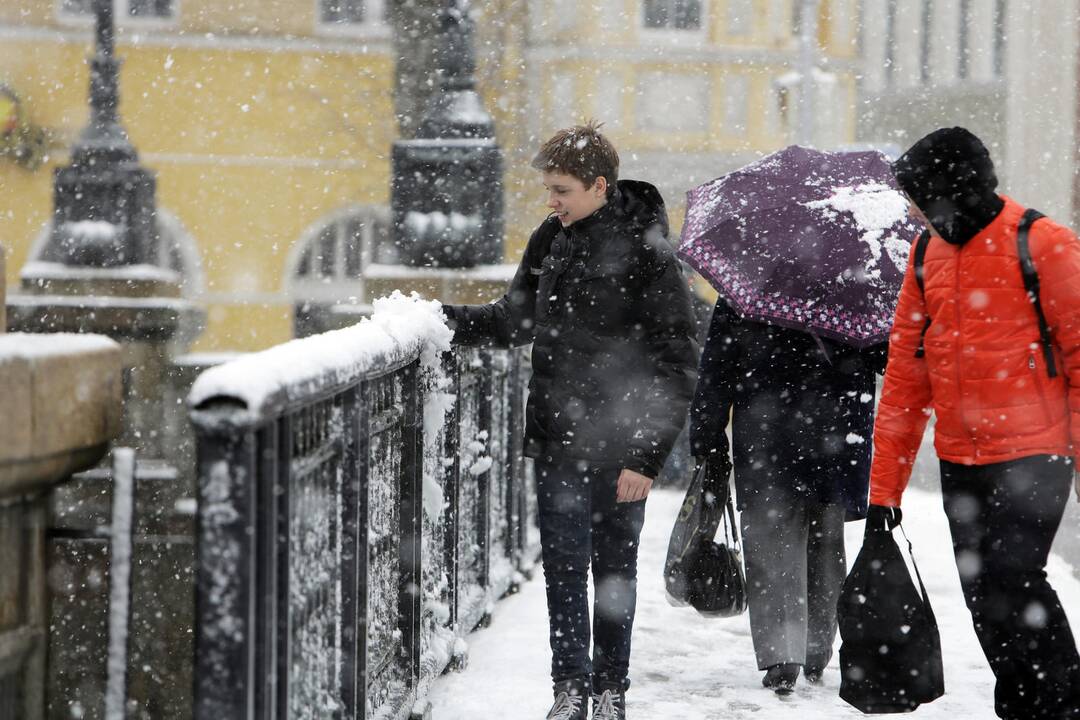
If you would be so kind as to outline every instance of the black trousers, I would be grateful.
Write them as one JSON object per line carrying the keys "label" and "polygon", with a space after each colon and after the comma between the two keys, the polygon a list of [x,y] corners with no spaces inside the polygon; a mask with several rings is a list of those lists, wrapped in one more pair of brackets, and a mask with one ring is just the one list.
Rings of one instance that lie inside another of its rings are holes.
{"label": "black trousers", "polygon": [[[553,682],[582,678],[594,688],[627,688],[632,629],[636,606],[638,542],[644,519],[645,501],[616,504],[616,489],[620,469],[596,467],[574,460],[536,461],[539,522],[548,607]],[[588,604],[588,578],[591,563],[594,586],[594,605],[592,611],[592,655],[590,659],[590,614]]]}
{"label": "black trousers", "polygon": [[998,717],[1013,720],[1080,717],[1080,659],[1070,627],[1055,590],[1049,584],[1044,569],[1072,487],[1072,459],[1040,455],[992,465],[967,466],[941,461],[941,483],[961,584],[979,641],[996,678],[995,707]]}

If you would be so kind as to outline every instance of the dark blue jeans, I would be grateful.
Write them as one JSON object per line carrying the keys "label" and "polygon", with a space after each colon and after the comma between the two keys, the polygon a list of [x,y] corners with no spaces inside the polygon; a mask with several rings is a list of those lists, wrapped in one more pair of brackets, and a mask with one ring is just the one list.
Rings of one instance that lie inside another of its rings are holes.
{"label": "dark blue jeans", "polygon": [[1080,718],[1080,659],[1067,618],[1045,572],[1047,558],[1071,491],[1073,466],[1070,458],[1039,455],[991,465],[967,466],[941,461],[941,485],[963,592],[980,642],[996,678],[995,707],[998,717],[1010,720]]}
{"label": "dark blue jeans", "polygon": [[[590,466],[583,461],[552,459],[536,462],[539,520],[549,616],[553,682],[584,678],[593,688],[628,687],[628,671],[636,597],[637,558],[639,538],[644,518],[645,502],[615,503],[619,468]],[[594,580],[593,634],[593,654],[590,661],[590,616],[587,591],[590,561]]]}

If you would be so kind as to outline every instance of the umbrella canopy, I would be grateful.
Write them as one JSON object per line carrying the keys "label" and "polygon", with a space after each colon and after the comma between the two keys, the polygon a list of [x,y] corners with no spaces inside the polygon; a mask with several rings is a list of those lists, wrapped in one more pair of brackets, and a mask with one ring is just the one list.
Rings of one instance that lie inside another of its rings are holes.
{"label": "umbrella canopy", "polygon": [[745,317],[774,323],[829,337],[861,348],[887,340],[911,244],[923,227],[907,213],[909,204],[892,175],[887,158],[875,151],[830,153],[792,145],[690,191],[679,254],[704,276],[733,308]]}

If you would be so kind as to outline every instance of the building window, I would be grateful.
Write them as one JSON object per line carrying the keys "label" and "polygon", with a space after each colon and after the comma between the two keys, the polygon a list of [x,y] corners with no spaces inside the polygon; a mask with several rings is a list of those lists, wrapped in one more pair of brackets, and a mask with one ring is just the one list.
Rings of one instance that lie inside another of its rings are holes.
{"label": "building window", "polygon": [[[177,0],[113,0],[114,16],[119,22],[124,19],[147,20],[170,20],[175,17]],[[94,14],[94,0],[59,0],[59,7],[60,15],[72,18],[91,18]]]}
{"label": "building window", "polygon": [[993,72],[995,77],[1003,77],[1006,69],[1007,5],[1005,0],[995,0],[993,56]]}
{"label": "building window", "polygon": [[385,0],[319,0],[319,22],[324,27],[345,29],[366,26],[379,26],[385,24]]}
{"label": "building window", "polygon": [[931,79],[931,47],[933,40],[933,19],[934,11],[933,0],[923,0],[921,14],[920,41],[920,79],[922,83],[929,83]]}
{"label": "building window", "polygon": [[726,31],[729,36],[744,36],[752,33],[754,25],[754,8],[751,0],[728,0],[726,15]]}
{"label": "building window", "polygon": [[701,0],[643,0],[643,23],[645,28],[650,29],[683,30],[700,30],[702,26]]}
{"label": "building window", "polygon": [[709,75],[699,74],[659,72],[639,72],[637,91],[637,107],[635,113],[638,129],[646,132],[666,134],[706,134],[709,130],[711,89]]}
{"label": "building window", "polygon": [[897,36],[897,18],[898,4],[897,0],[889,0],[886,14],[885,39],[886,53],[884,67],[886,86],[892,86],[895,81],[895,75],[898,37]]}
{"label": "building window", "polygon": [[970,72],[970,38],[972,17],[970,0],[960,0],[959,37],[958,42],[957,75],[960,80],[968,79]]}

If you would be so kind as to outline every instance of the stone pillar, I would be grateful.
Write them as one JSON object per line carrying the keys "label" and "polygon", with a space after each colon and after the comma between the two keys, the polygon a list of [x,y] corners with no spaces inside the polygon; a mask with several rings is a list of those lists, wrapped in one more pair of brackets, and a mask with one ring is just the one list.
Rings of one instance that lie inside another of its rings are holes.
{"label": "stone pillar", "polygon": [[22,274],[22,295],[10,298],[9,321],[13,330],[38,333],[63,332],[103,334],[122,342],[125,368],[125,428],[120,442],[135,449],[141,459],[169,457],[162,443],[163,412],[162,399],[169,364],[168,347],[181,328],[201,324],[201,314],[194,305],[180,299],[178,275],[157,265],[159,254],[156,226],[155,180],[152,173],[141,166],[119,118],[119,62],[114,53],[113,3],[109,0],[93,0],[96,16],[95,51],[90,60],[90,119],[72,148],[71,164],[57,169],[54,179],[54,211],[51,232],[40,259]]}
{"label": "stone pillar", "polygon": [[929,40],[929,71],[931,84],[938,86],[946,86],[956,82],[959,62],[960,4],[955,2],[934,2],[931,7],[932,11],[931,24],[931,36]]}
{"label": "stone pillar", "polygon": [[430,101],[430,97],[439,86],[428,83],[434,63],[439,26],[439,13],[444,4],[443,0],[387,0],[387,10],[392,28],[396,60],[395,75],[395,107],[401,138],[414,138]]}
{"label": "stone pillar", "polygon": [[5,333],[7,325],[6,312],[6,262],[4,246],[0,244],[0,333]]}
{"label": "stone pillar", "polygon": [[[1035,6],[1019,3],[1008,3],[1008,41],[1006,64],[1008,90],[1006,108],[1006,157],[995,156],[1002,168],[1002,190],[1022,204],[1037,208],[1060,222],[1068,222],[1072,216],[1072,182],[1077,128],[1073,119],[1077,110],[1077,42],[1078,4],[1076,0],[1046,0]],[[1054,48],[1053,56],[1032,51],[1033,48]]]}
{"label": "stone pillar", "polygon": [[[51,619],[47,581],[55,581],[48,571],[46,537],[51,493],[55,485],[77,472],[93,465],[108,451],[108,444],[119,433],[122,408],[120,353],[117,345],[104,337],[86,336],[79,338],[12,334],[0,335],[0,397],[5,397],[5,411],[0,414],[0,716],[29,720],[44,720],[46,709],[46,655]],[[69,712],[62,717],[75,717]]]}
{"label": "stone pillar", "polygon": [[180,298],[178,277],[173,272],[148,266],[121,268],[75,268],[54,263],[36,263],[32,274],[23,272],[22,293],[8,298],[9,323],[13,331],[36,333],[94,333],[109,336],[121,344],[124,369],[125,413],[121,444],[135,448],[141,458],[171,458],[161,430],[164,425],[163,397],[170,369],[170,342],[182,328],[201,321],[201,311],[191,303]]}
{"label": "stone pillar", "polygon": [[[177,461],[166,427],[165,401],[173,347],[181,330],[201,324],[201,310],[180,297],[179,276],[162,266],[155,222],[155,176],[142,166],[119,120],[119,61],[113,54],[112,0],[94,0],[97,15],[96,48],[91,60],[90,121],[72,148],[71,165],[56,170],[53,226],[41,260],[22,272],[21,294],[8,299],[10,328],[27,333],[94,333],[108,336],[118,343],[115,353],[122,370],[124,414],[118,433],[123,444],[137,450],[135,544],[128,679],[129,699],[141,716],[168,719],[190,717],[193,607],[193,490],[168,463]],[[50,499],[49,516],[57,538],[48,546],[50,576],[72,579],[54,588],[54,620],[50,637],[50,692],[59,716],[95,718],[103,688],[100,659],[104,657],[107,604],[100,588],[109,571],[109,557],[95,533],[108,506],[97,507],[111,481],[107,472],[97,470],[82,474]],[[72,404],[63,395],[53,398],[58,412]],[[86,392],[78,386],[69,393]]]}

